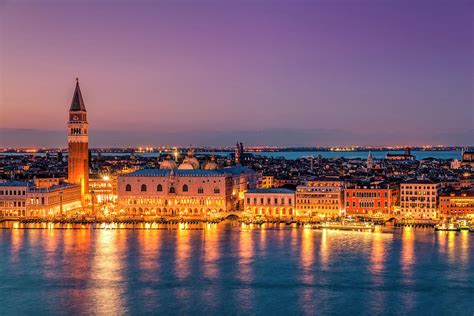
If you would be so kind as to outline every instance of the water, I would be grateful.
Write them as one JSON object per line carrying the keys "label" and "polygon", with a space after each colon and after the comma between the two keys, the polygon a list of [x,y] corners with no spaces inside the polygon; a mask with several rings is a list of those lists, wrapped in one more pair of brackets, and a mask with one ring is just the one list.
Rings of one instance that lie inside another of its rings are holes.
{"label": "water", "polygon": [[[289,152],[284,151],[280,152],[256,152],[252,154],[270,157],[283,157],[286,159],[298,159],[302,157],[307,157],[311,156],[315,157],[320,156],[324,158],[339,158],[354,159],[358,158],[362,159],[366,159],[368,155],[368,151],[307,151]],[[449,159],[457,159],[461,160],[461,151],[428,151],[414,150],[410,153],[418,160],[426,158]],[[373,151],[372,156],[376,159],[385,159],[387,152],[400,154],[404,152],[402,151]],[[203,152],[197,154],[212,154],[230,157],[231,152],[212,151],[214,152]],[[157,157],[161,154],[157,152],[150,152],[148,153],[135,153],[136,156],[151,157]],[[127,156],[131,153],[122,153],[109,152],[100,154],[104,156]],[[18,153],[2,153],[2,155],[18,156],[26,154]],[[37,153],[33,155],[46,156],[46,153]],[[97,152],[92,154],[97,155]],[[170,151],[169,154],[173,154]]]}
{"label": "water", "polygon": [[[282,151],[280,152],[255,152],[252,154],[269,157],[283,157],[286,159],[292,159],[292,160],[311,156],[315,157],[320,156],[324,158],[341,158],[354,159],[358,158],[362,159],[366,159],[368,155],[368,151],[296,151],[292,152]],[[411,153],[418,160],[430,157],[440,159],[462,159],[461,151],[412,151]],[[372,156],[376,159],[380,159],[385,158],[388,152],[400,154],[404,151],[373,151]],[[157,157],[160,153],[153,152],[151,153],[136,153],[136,155],[141,155],[145,157]],[[231,152],[206,152],[206,154],[212,154],[230,157]],[[129,155],[129,153],[101,153],[105,156],[124,155]]]}
{"label": "water", "polygon": [[474,233],[436,232],[431,229],[410,229],[368,233],[358,232],[321,231],[284,226],[262,228],[244,227],[229,223],[207,226],[202,230],[184,230],[182,226],[175,226],[173,230],[139,229],[91,229],[89,225],[82,229],[0,229],[0,315],[33,313],[38,314],[132,314],[155,313],[178,314],[314,314],[342,313],[347,314],[449,314],[472,315],[474,311]]}

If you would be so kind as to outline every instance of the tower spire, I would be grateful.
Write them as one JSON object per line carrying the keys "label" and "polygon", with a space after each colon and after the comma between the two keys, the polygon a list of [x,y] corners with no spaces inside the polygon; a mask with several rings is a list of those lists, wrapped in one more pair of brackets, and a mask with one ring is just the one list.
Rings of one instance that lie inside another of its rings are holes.
{"label": "tower spire", "polygon": [[70,111],[86,111],[86,110],[83,99],[79,84],[79,80],[76,76],[76,85],[75,89],[70,108]]}

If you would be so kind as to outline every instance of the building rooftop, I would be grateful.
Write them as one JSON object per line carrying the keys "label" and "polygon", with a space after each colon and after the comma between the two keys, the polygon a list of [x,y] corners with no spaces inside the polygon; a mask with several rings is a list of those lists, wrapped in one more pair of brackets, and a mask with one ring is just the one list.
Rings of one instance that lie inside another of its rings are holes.
{"label": "building rooftop", "polygon": [[253,170],[245,167],[239,166],[235,166],[222,169],[211,170],[201,169],[190,170],[170,169],[141,169],[127,174],[119,175],[122,177],[150,176],[160,176],[162,177],[172,175],[172,174],[179,177],[207,177],[212,176],[219,177],[229,175],[236,175],[245,173],[249,172],[253,172]]}
{"label": "building rooftop", "polygon": [[73,97],[70,108],[70,111],[86,111],[81,91],[79,85],[78,79],[76,77],[76,85]]}
{"label": "building rooftop", "polygon": [[438,183],[430,180],[425,180],[413,179],[411,180],[407,180],[401,183],[404,184],[436,184]]}
{"label": "building rooftop", "polygon": [[310,182],[337,182],[342,181],[339,177],[335,176],[324,176],[323,177],[319,177],[312,179],[306,181]]}
{"label": "building rooftop", "polygon": [[70,187],[80,187],[79,185],[71,183],[65,182],[63,182],[57,185],[53,185],[48,187],[38,188],[34,187],[30,189],[31,192],[35,192],[38,193],[54,191],[55,190]]}
{"label": "building rooftop", "polygon": [[293,194],[296,192],[293,190],[282,188],[257,188],[259,189],[254,189],[246,191],[249,193],[253,193],[266,194],[266,193],[271,194],[271,193],[276,194]]}
{"label": "building rooftop", "polygon": [[444,197],[470,197],[470,198],[474,197],[474,189],[471,189],[467,190],[454,190],[447,192],[442,193],[441,196]]}
{"label": "building rooftop", "polygon": [[384,189],[393,188],[398,186],[398,182],[392,181],[378,181],[366,182],[360,181],[356,181],[354,182],[346,182],[346,189]]}
{"label": "building rooftop", "polygon": [[24,187],[22,186],[30,187],[35,186],[32,183],[24,181],[18,181],[14,180],[12,181],[0,182],[0,186],[4,186],[2,187],[9,186],[13,186]]}

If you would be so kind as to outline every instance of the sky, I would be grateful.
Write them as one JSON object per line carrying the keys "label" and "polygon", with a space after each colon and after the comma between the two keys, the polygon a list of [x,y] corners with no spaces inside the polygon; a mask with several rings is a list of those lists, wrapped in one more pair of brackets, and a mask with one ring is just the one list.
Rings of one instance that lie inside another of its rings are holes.
{"label": "sky", "polygon": [[89,117],[91,146],[166,145],[231,145],[238,139],[252,145],[414,145],[433,144],[474,145],[474,1],[464,0],[224,0],[92,1],[0,0],[0,146],[66,146],[66,119],[77,76],[79,80]]}

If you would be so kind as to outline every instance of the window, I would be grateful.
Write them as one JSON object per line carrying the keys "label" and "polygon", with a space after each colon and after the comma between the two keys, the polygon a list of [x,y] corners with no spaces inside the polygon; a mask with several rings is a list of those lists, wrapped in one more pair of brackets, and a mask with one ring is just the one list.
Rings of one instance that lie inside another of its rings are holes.
{"label": "window", "polygon": [[176,193],[175,188],[174,187],[170,187],[169,192],[170,193]]}
{"label": "window", "polygon": [[247,204],[250,204],[250,198],[247,198]]}
{"label": "window", "polygon": [[144,184],[142,184],[141,187],[141,192],[146,192],[147,190],[147,186]]}
{"label": "window", "polygon": [[215,194],[219,194],[220,193],[220,189],[216,187],[215,189],[214,187],[214,192]]}
{"label": "window", "polygon": [[204,192],[203,188],[201,187],[198,188],[198,193],[201,194],[205,193]]}
{"label": "window", "polygon": [[126,186],[126,191],[129,192],[131,191],[131,186],[132,185],[128,184]]}
{"label": "window", "polygon": [[160,184],[157,185],[157,190],[158,192],[162,192],[163,190],[162,185]]}
{"label": "window", "polygon": [[188,185],[184,184],[182,188],[183,193],[184,192],[188,192]]}

